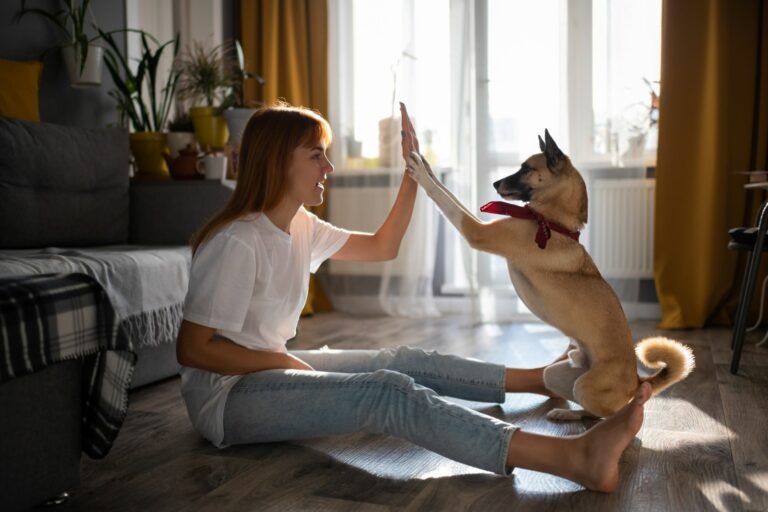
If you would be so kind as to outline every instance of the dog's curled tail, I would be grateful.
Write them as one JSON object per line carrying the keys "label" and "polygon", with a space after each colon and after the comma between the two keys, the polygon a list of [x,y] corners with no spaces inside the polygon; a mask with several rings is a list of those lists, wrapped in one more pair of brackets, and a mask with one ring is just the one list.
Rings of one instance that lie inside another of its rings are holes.
{"label": "dog's curled tail", "polygon": [[652,369],[662,369],[654,376],[640,380],[649,382],[652,387],[653,396],[674,384],[686,378],[696,366],[694,356],[690,348],[676,341],[663,337],[650,337],[642,340],[635,347],[637,357],[644,365]]}

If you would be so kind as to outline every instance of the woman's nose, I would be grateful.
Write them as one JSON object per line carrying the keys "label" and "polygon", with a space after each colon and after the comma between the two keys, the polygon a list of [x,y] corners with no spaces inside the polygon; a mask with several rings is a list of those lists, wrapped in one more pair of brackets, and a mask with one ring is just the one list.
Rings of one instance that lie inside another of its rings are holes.
{"label": "woman's nose", "polygon": [[326,159],[326,164],[323,170],[327,173],[331,173],[334,172],[334,167],[330,160]]}

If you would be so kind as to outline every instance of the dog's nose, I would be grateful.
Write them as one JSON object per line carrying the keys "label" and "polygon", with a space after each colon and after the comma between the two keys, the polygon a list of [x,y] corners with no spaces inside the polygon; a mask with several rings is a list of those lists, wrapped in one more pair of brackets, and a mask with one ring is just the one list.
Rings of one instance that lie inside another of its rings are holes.
{"label": "dog's nose", "polygon": [[499,187],[500,187],[501,183],[503,180],[499,180],[493,183],[493,187],[498,191]]}

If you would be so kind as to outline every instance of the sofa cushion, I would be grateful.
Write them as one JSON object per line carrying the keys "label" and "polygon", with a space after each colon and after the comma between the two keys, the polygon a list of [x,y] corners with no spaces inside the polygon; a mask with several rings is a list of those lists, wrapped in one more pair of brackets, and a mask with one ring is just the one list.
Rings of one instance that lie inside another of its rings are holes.
{"label": "sofa cushion", "polygon": [[128,236],[129,208],[129,152],[127,131],[120,129],[89,129],[43,123],[35,123],[0,117],[0,248],[10,249],[55,246],[86,246],[124,243]]}

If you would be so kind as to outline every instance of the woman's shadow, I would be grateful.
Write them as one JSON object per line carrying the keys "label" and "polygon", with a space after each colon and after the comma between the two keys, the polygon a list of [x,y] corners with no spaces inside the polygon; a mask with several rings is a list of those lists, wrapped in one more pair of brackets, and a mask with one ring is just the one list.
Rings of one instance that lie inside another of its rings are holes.
{"label": "woman's shadow", "polygon": [[[403,440],[384,435],[363,433],[291,443],[273,443],[233,447],[218,453],[222,456],[250,459],[261,468],[259,479],[247,493],[238,492],[241,507],[259,504],[259,510],[313,509],[330,507],[345,510],[378,510],[382,507],[407,510],[676,510],[741,510],[749,507],[749,496],[756,496],[763,491],[751,483],[739,491],[727,437],[648,429],[641,432],[644,442],[637,438],[624,454],[620,464],[620,486],[614,493],[605,494],[588,491],[573,482],[547,474],[518,469],[509,477],[500,476],[455,462]],[[520,425],[542,417],[559,401],[547,400],[506,414],[499,405],[482,411]],[[221,494],[232,496],[226,489],[217,489],[202,498],[202,502],[221,499]],[[249,484],[233,481],[224,486]],[[583,423],[577,430],[591,426]]]}

